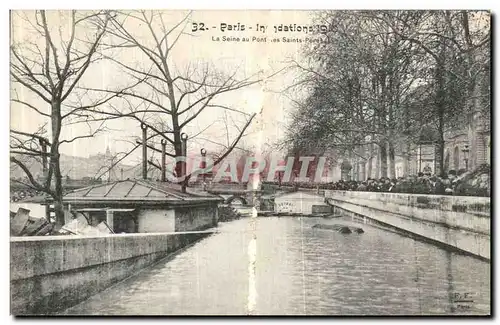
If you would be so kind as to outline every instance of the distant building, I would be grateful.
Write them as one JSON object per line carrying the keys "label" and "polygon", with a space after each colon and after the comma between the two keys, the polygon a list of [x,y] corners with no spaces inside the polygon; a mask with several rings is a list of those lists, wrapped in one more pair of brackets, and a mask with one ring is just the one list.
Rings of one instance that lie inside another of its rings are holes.
{"label": "distant building", "polygon": [[[477,112],[468,122],[466,126],[445,132],[444,137],[445,142],[444,147],[443,168],[445,172],[452,170],[473,170],[482,164],[490,164],[491,142],[490,121],[489,116],[483,116]],[[399,148],[395,149],[395,178],[427,171],[434,175],[436,166],[436,148],[434,142],[429,139],[424,139],[416,143],[412,143],[407,146],[407,153]],[[369,178],[381,178],[381,163],[379,151],[376,145],[366,145],[358,148],[357,153],[345,158],[352,164],[351,179],[361,181]],[[341,178],[341,167],[339,163],[336,169],[336,180]],[[388,178],[390,175],[390,167],[389,156],[387,155]],[[344,170],[343,175],[347,174]]]}
{"label": "distant building", "polygon": [[445,135],[444,168],[447,170],[474,169],[485,163],[490,164],[491,137],[490,126],[490,119],[483,117],[478,113],[473,117],[465,128],[459,130],[449,131]]}

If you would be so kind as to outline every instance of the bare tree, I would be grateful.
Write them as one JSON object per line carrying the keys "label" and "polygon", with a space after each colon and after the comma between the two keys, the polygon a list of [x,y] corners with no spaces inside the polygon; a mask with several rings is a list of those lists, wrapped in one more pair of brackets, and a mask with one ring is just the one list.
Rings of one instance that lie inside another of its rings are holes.
{"label": "bare tree", "polygon": [[[172,59],[172,51],[180,39],[187,34],[184,29],[189,18],[189,14],[172,26],[166,26],[164,12],[146,11],[136,11],[132,12],[121,12],[109,21],[112,28],[110,33],[115,41],[108,46],[114,49],[133,49],[136,54],[138,50],[149,64],[135,65],[116,58],[109,58],[124,70],[127,76],[142,84],[127,91],[120,89],[91,89],[110,94],[120,94],[128,103],[125,112],[122,106],[118,107],[110,105],[105,109],[94,110],[90,113],[98,113],[105,117],[121,118],[125,117],[139,120],[154,136],[166,141],[170,149],[166,156],[173,158],[183,156],[181,136],[190,124],[195,124],[203,111],[216,109],[238,114],[243,118],[239,126],[235,123],[238,131],[233,140],[228,143],[227,147],[214,162],[215,166],[232,151],[243,136],[256,114],[249,114],[236,107],[225,106],[216,100],[225,94],[237,91],[256,84],[262,80],[257,74],[249,77],[237,78],[237,71],[227,74],[213,68],[208,64],[192,62],[183,70],[177,68]],[[177,162],[175,170],[177,177],[181,176],[182,162]],[[189,177],[184,177],[183,190],[185,190]],[[137,26],[142,26],[146,29],[142,34]],[[154,151],[159,151],[157,148],[148,144]]]}
{"label": "bare tree", "polygon": [[[64,223],[64,215],[62,202],[63,192],[60,159],[60,146],[66,144],[71,144],[79,139],[93,137],[104,130],[104,124],[93,125],[88,124],[89,132],[69,139],[62,139],[61,133],[66,123],[73,118],[76,111],[65,104],[70,103],[78,85],[91,65],[102,58],[98,50],[106,31],[109,20],[108,12],[82,12],[76,11],[56,13],[42,10],[31,12],[14,12],[12,17],[13,31],[11,46],[10,74],[12,82],[12,96],[11,101],[13,105],[22,105],[33,113],[36,119],[43,120],[49,129],[43,128],[26,132],[18,130],[11,130],[11,152],[10,161],[23,170],[29,180],[28,185],[38,191],[46,193],[54,200],[56,219],[56,229]],[[24,157],[32,157],[42,161],[44,173],[43,178],[37,179],[30,170]],[[97,106],[109,101],[109,96],[91,104]],[[63,30],[63,20],[67,22],[68,30]],[[16,114],[15,108],[20,106],[13,106],[12,114]],[[15,34],[22,27],[23,33]],[[22,38],[27,33],[28,37]]]}
{"label": "bare tree", "polygon": [[[404,31],[397,26],[401,21],[400,17],[393,12],[388,12],[384,15],[371,16],[381,21],[396,35],[406,42],[413,44],[424,52],[427,56],[430,79],[429,83],[433,89],[433,98],[432,105],[424,110],[434,122],[433,126],[436,131],[436,145],[435,172],[439,174],[443,172],[444,162],[444,135],[446,130],[457,126],[457,116],[462,115],[469,116],[469,120],[475,123],[478,115],[489,115],[490,106],[489,97],[490,29],[490,16],[489,12],[471,11],[422,11],[419,15],[418,21]],[[474,135],[471,140],[474,148],[476,139]]]}
{"label": "bare tree", "polygon": [[[464,126],[467,116],[479,111],[480,103],[484,103],[482,111],[487,112],[488,102],[479,100],[488,94],[488,61],[489,24],[487,13],[448,11],[337,11],[318,13],[317,18],[321,24],[329,25],[332,30],[323,36],[327,42],[310,45],[304,49],[309,62],[294,64],[301,73],[296,86],[309,89],[309,95],[296,101],[298,110],[292,120],[294,124],[288,138],[293,147],[304,150],[315,149],[333,147],[341,154],[367,161],[370,171],[372,151],[358,150],[360,146],[377,147],[380,160],[380,176],[395,177],[395,157],[397,149],[405,158],[404,170],[408,173],[410,147],[426,138],[436,146],[435,172],[439,174],[443,169],[444,134],[448,130]],[[309,116],[311,120],[303,120],[303,115]],[[473,21],[475,28],[467,28]]]}
{"label": "bare tree", "polygon": [[[300,72],[299,82],[293,87],[310,88],[309,94],[304,98],[295,102],[299,110],[292,117],[292,121],[298,126],[291,127],[288,139],[293,141],[294,150],[335,150],[338,154],[368,165],[369,171],[376,148],[381,159],[381,175],[395,177],[395,150],[402,137],[398,132],[401,107],[407,104],[409,91],[418,78],[418,66],[415,62],[416,50],[411,45],[406,44],[386,26],[360,12],[337,12],[321,12],[317,18],[321,24],[330,25],[332,31],[323,36],[327,41],[322,44],[314,44],[304,49],[309,61],[303,63],[293,62]],[[401,13],[399,18],[407,22],[411,17],[411,13]],[[405,24],[399,23],[402,29],[407,28]],[[307,133],[303,136],[294,132]],[[309,115],[309,120],[302,118]],[[382,14],[377,12],[372,15]]]}

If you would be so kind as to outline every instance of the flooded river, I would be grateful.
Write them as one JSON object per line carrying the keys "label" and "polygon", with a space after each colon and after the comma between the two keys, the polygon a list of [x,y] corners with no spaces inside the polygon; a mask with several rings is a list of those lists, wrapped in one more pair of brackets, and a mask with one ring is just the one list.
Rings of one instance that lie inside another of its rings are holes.
{"label": "flooded river", "polygon": [[[453,253],[373,226],[358,224],[346,219],[270,217],[266,218],[247,218],[219,224],[219,232],[168,258],[132,277],[65,311],[66,314],[121,315],[374,315],[490,314],[490,264],[474,258]],[[311,227],[318,223],[328,224],[339,223],[362,226],[365,234],[343,234]]]}

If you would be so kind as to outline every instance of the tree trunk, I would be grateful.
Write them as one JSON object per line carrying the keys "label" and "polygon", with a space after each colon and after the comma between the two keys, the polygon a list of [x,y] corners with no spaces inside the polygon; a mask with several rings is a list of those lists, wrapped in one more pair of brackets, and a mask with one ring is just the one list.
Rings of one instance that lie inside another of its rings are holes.
{"label": "tree trunk", "polygon": [[352,166],[353,164],[352,180],[357,181],[359,181],[358,177],[359,173],[359,171],[358,167],[359,167],[357,158],[358,157],[354,158],[353,162]]}
{"label": "tree trunk", "polygon": [[55,222],[55,229],[58,230],[63,226],[64,226],[65,222],[64,210],[62,196],[59,197],[55,198],[54,199]]}
{"label": "tree trunk", "polygon": [[369,146],[369,155],[368,162],[367,173],[366,178],[370,178],[372,177],[373,159],[373,146],[372,142]]}
{"label": "tree trunk", "polygon": [[380,146],[380,169],[379,167],[380,173],[379,178],[383,178],[381,177],[387,178],[388,174],[387,157],[387,145],[385,141],[382,141],[379,146]]}
{"label": "tree trunk", "polygon": [[[182,148],[181,129],[179,123],[177,114],[172,113],[172,124],[174,140],[174,144],[175,158],[183,156]],[[182,175],[183,167],[183,162],[178,160],[175,167],[175,176],[179,178],[186,175]],[[180,182],[182,192],[186,192],[187,185],[185,181]]]}
{"label": "tree trunk", "polygon": [[61,129],[61,124],[62,120],[60,108],[61,106],[60,101],[52,104],[51,124],[52,132],[52,142],[50,156],[50,164],[52,168],[54,181],[54,191],[55,195],[53,195],[55,209],[56,229],[58,229],[64,225],[65,221],[63,207],[63,195],[62,178],[60,166],[59,140]]}
{"label": "tree trunk", "polygon": [[359,180],[361,181],[365,181],[366,179],[366,161],[365,163],[364,161],[360,163],[360,173]]}
{"label": "tree trunk", "polygon": [[434,169],[434,173],[438,175],[442,174],[443,170],[444,160],[444,125],[446,105],[445,100],[446,92],[444,82],[444,78],[445,68],[444,64],[445,54],[445,44],[442,42],[440,55],[441,59],[439,62],[436,62],[436,83],[437,87],[436,92],[437,118],[438,122],[437,129],[437,137],[435,146]]}
{"label": "tree trunk", "polygon": [[403,161],[403,175],[406,176],[410,175],[410,168],[411,158],[410,160],[411,155],[410,151],[411,149],[409,140],[405,140],[407,141],[406,146],[406,150],[404,154]]}
{"label": "tree trunk", "polygon": [[444,173],[444,167],[443,169],[444,163],[444,153],[445,143],[443,138],[440,138],[435,145],[435,169],[434,173],[437,175],[440,175]]}
{"label": "tree trunk", "polygon": [[443,174],[444,168],[444,151],[445,147],[444,134],[444,105],[441,99],[438,103],[439,106],[438,109],[439,114],[438,119],[438,130],[437,134],[438,138],[435,145],[435,159],[434,157],[435,163],[434,174],[439,175]]}
{"label": "tree trunk", "polygon": [[57,227],[61,227],[64,225],[65,221],[63,207],[63,196],[62,177],[60,169],[59,154],[57,151],[57,163],[55,163],[54,174],[55,189],[56,197],[54,197],[55,203],[54,201],[55,206],[56,224]]}
{"label": "tree trunk", "polygon": [[367,170],[366,178],[371,178],[372,176],[372,169],[373,161],[372,163],[373,157],[369,157],[368,161],[368,165]]}
{"label": "tree trunk", "polygon": [[475,169],[480,163],[484,162],[485,159],[480,158],[484,158],[478,155],[483,149],[479,140],[480,121],[481,117],[480,99],[480,89],[477,83],[479,78],[474,78],[471,82],[469,89],[469,93],[468,98],[470,98],[470,105],[469,109],[470,113],[469,132],[468,137],[469,143],[468,143],[470,150],[468,158],[468,169],[471,170]]}
{"label": "tree trunk", "polygon": [[378,179],[381,177],[381,150],[379,146],[377,150],[377,155],[376,160],[377,158],[376,167],[377,167],[376,169],[375,178]]}
{"label": "tree trunk", "polygon": [[389,175],[391,179],[392,179],[396,178],[395,159],[395,150],[392,141],[389,141]]}

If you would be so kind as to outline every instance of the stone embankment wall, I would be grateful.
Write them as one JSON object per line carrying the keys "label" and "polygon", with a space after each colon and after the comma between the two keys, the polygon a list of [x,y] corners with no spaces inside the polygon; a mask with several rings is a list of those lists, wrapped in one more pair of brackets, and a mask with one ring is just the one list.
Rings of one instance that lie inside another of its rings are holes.
{"label": "stone embankment wall", "polygon": [[482,197],[447,196],[408,194],[344,191],[325,191],[325,200],[334,207],[334,213],[341,215],[366,218],[424,238],[433,242],[440,244],[489,260],[490,256],[490,228],[491,224],[490,209],[490,198]]}
{"label": "stone embankment wall", "polygon": [[137,234],[122,234],[94,237],[68,236],[18,237],[11,237],[10,241],[11,259],[10,271],[11,293],[11,311],[13,315],[31,315],[54,314],[80,302],[115,283],[122,280],[174,252],[214,232],[208,231],[198,232],[171,233]]}

